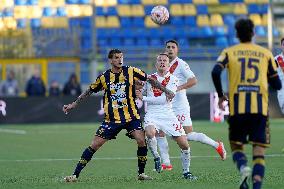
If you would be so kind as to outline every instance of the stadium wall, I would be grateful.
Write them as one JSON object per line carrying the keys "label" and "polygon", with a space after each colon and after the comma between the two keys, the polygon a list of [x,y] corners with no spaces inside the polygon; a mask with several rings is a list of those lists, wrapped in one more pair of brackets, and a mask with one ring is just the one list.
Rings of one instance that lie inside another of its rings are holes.
{"label": "stadium wall", "polygon": [[[62,112],[62,106],[74,100],[74,97],[41,97],[19,98],[8,98],[0,99],[0,124],[36,123],[61,123],[84,122],[101,122],[103,119],[103,114],[101,96],[92,96],[86,101],[82,102],[79,107],[71,112],[70,114],[66,115]],[[191,115],[193,120],[206,120],[210,119],[210,103],[209,94],[188,94],[188,98],[190,102],[191,106]],[[283,117],[280,111],[278,104],[276,92],[271,94],[270,109],[270,117],[275,118],[279,118]],[[142,102],[137,102],[139,108],[140,108],[142,115],[144,114],[144,106]]]}

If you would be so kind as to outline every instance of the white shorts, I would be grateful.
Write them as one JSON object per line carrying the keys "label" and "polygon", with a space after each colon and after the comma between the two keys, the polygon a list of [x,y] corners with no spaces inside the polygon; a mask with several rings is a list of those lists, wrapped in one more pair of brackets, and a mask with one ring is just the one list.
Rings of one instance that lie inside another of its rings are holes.
{"label": "white shorts", "polygon": [[185,135],[185,132],[180,123],[173,113],[156,114],[147,112],[144,119],[144,127],[151,126],[151,125],[154,126],[157,131],[162,131],[169,136],[173,136],[175,137]]}
{"label": "white shorts", "polygon": [[192,128],[192,121],[190,115],[190,109],[189,111],[187,110],[188,111],[183,110],[179,110],[173,109],[176,116],[178,120],[182,125],[183,127],[187,126],[191,126]]}
{"label": "white shorts", "polygon": [[284,114],[284,88],[282,88],[282,89],[277,91],[277,95],[280,108],[283,114]]}

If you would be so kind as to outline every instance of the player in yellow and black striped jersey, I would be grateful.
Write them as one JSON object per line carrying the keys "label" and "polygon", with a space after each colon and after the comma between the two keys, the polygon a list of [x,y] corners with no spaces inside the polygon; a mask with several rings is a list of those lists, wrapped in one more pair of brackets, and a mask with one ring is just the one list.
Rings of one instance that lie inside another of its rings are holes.
{"label": "player in yellow and black striped jersey", "polygon": [[77,181],[78,176],[82,170],[91,159],[94,153],[108,140],[115,139],[117,135],[122,129],[126,129],[129,135],[131,135],[136,141],[138,145],[137,155],[138,159],[138,180],[148,180],[153,179],[145,174],[144,171],[147,159],[147,147],[145,141],[145,137],[144,130],[141,123],[139,112],[135,102],[136,95],[135,92],[135,82],[142,81],[147,81],[164,92],[170,100],[174,97],[174,93],[164,87],[156,80],[150,77],[148,77],[146,73],[139,69],[134,67],[123,66],[123,53],[117,49],[111,49],[108,55],[109,63],[111,64],[111,68],[99,76],[97,78],[95,82],[91,84],[89,88],[77,98],[77,100],[70,104],[63,106],[63,110],[66,114],[77,106],[81,101],[95,92],[104,91],[104,98],[103,96],[105,116],[104,120],[98,130],[89,147],[85,149],[74,171],[73,175],[64,177],[66,181],[69,182]]}
{"label": "player in yellow and black striped jersey", "polygon": [[219,105],[222,109],[222,102],[228,98],[223,94],[220,75],[224,68],[228,68],[229,92],[229,105],[230,115],[228,120],[229,124],[229,137],[231,148],[233,155],[233,159],[242,175],[240,187],[242,189],[249,188],[247,180],[251,173],[250,169],[247,165],[247,160],[243,150],[244,145],[248,142],[253,143],[253,159],[254,165],[252,173],[253,181],[253,189],[260,189],[264,173],[264,149],[270,145],[270,136],[268,122],[268,83],[274,88],[278,90],[282,87],[277,72],[277,65],[271,52],[264,48],[251,42],[254,32],[254,25],[252,21],[248,19],[241,19],[236,22],[235,27],[237,35],[241,43],[225,49],[218,58],[217,63],[214,67],[212,73],[213,81],[219,97]]}

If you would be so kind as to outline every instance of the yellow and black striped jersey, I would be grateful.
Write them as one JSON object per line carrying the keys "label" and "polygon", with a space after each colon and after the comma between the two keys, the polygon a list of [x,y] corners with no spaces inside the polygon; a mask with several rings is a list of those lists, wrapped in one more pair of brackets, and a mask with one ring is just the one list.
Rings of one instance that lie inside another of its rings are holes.
{"label": "yellow and black striped jersey", "polygon": [[228,68],[229,80],[229,93],[230,115],[251,113],[252,114],[261,114],[267,116],[268,112],[268,78],[277,76],[277,65],[271,52],[268,50],[258,45],[251,43],[240,43],[240,44],[233,46],[223,50],[217,61],[223,68]]}
{"label": "yellow and black striped jersey", "polygon": [[105,122],[125,123],[136,119],[140,119],[139,111],[135,102],[135,85],[134,81],[138,79],[144,81],[147,79],[147,74],[138,68],[126,66],[122,66],[121,72],[117,73],[113,73],[110,69],[106,71],[97,77],[96,81],[90,85],[91,91],[96,92],[104,90],[103,104],[104,108],[105,116]]}

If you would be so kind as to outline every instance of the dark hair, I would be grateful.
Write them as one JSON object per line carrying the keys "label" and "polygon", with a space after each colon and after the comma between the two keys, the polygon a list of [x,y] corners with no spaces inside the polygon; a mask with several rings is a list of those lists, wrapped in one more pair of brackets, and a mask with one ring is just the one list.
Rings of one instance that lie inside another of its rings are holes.
{"label": "dark hair", "polygon": [[114,54],[119,54],[123,52],[118,49],[111,49],[108,54],[108,58],[110,59],[113,58]]}
{"label": "dark hair", "polygon": [[166,41],[165,45],[167,45],[169,43],[175,43],[178,48],[179,46],[179,45],[177,41],[173,39]]}
{"label": "dark hair", "polygon": [[254,25],[253,21],[247,18],[241,18],[235,23],[235,27],[237,34],[237,36],[241,42],[249,42],[251,41],[254,34]]}
{"label": "dark hair", "polygon": [[281,46],[284,41],[284,36],[283,38],[281,38],[280,44]]}
{"label": "dark hair", "polygon": [[158,56],[164,55],[168,57],[169,58],[168,54],[166,53],[160,53]]}

